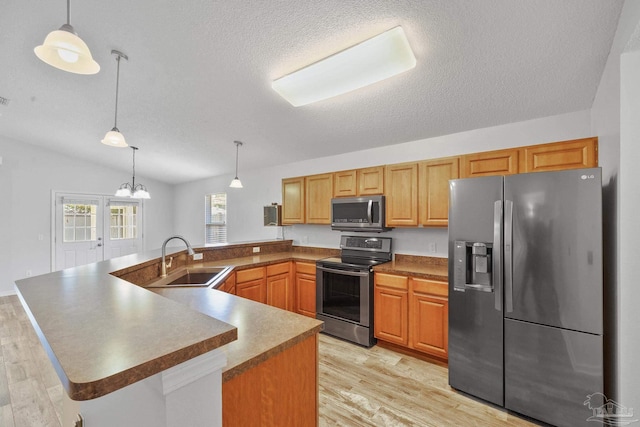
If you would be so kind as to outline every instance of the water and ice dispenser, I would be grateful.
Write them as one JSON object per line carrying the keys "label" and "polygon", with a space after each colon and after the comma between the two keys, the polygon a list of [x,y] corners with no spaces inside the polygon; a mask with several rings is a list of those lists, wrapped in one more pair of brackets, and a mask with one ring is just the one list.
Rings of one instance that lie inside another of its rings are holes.
{"label": "water and ice dispenser", "polygon": [[459,291],[465,291],[465,289],[470,289],[488,292],[493,292],[492,265],[493,244],[484,242],[454,241],[454,260],[455,264],[454,271],[454,290]]}

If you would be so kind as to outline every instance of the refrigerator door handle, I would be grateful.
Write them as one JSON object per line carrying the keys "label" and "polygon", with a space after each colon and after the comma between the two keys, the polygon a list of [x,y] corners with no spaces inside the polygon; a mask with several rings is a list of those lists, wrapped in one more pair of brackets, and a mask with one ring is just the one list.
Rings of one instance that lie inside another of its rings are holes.
{"label": "refrigerator door handle", "polygon": [[492,279],[495,296],[495,309],[498,311],[502,311],[502,270],[501,272],[502,261],[502,200],[498,200],[494,202],[494,224],[493,247],[493,254],[492,258],[493,262],[492,269]]}
{"label": "refrigerator door handle", "polygon": [[504,281],[505,287],[504,291],[505,297],[505,312],[509,313],[513,311],[513,267],[512,263],[513,257],[513,201],[505,200],[504,219]]}

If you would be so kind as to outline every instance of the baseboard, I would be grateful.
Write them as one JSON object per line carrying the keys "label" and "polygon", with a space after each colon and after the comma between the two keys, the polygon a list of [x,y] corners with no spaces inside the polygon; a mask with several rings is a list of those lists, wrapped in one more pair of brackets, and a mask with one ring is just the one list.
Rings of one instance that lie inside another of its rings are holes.
{"label": "baseboard", "polygon": [[0,297],[2,297],[16,295],[16,293],[15,289],[11,290],[8,290],[0,291]]}

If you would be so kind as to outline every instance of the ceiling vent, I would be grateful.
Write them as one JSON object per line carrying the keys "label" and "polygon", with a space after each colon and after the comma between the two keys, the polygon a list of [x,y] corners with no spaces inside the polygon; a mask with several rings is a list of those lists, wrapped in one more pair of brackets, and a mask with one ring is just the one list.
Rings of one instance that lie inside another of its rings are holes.
{"label": "ceiling vent", "polygon": [[0,105],[8,106],[7,105],[9,104],[10,100],[1,96],[0,97]]}

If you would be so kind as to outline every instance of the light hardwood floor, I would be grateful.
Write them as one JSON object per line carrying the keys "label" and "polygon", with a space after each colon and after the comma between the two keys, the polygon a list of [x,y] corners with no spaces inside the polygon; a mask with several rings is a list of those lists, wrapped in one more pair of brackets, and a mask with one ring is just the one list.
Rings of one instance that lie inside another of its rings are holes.
{"label": "light hardwood floor", "polygon": [[[320,426],[386,426],[534,426],[534,424],[455,392],[447,385],[447,371],[445,367],[420,360],[378,347],[367,349],[321,334],[319,347],[320,357]],[[17,297],[0,297],[0,427],[60,427],[62,397],[63,389]]]}

